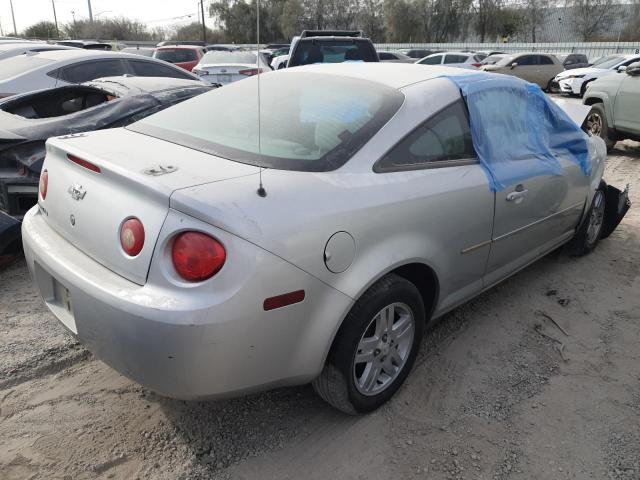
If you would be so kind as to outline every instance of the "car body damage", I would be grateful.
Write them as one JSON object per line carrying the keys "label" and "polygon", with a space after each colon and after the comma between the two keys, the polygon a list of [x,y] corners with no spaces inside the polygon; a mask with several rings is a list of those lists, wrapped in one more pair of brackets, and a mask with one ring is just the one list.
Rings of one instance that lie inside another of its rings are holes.
{"label": "car body damage", "polygon": [[156,78],[114,77],[80,84],[39,91],[11,97],[0,103],[0,253],[13,247],[19,239],[20,222],[27,210],[37,203],[39,177],[45,155],[45,143],[48,138],[110,128],[125,126],[172,105],[210,90],[212,86],[197,81],[168,78]]}

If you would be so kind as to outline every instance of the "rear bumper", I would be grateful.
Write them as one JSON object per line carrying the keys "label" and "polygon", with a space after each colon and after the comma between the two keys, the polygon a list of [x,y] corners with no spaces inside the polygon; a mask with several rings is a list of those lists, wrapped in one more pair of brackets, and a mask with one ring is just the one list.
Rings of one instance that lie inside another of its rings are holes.
{"label": "rear bumper", "polygon": [[[216,232],[217,237],[232,251],[242,255],[238,265],[226,265],[223,270],[227,286],[220,292],[213,283],[210,291],[192,288],[169,288],[156,280],[159,273],[152,266],[147,283],[142,287],[112,272],[84,254],[52,230],[36,207],[25,216],[22,230],[25,255],[29,269],[48,308],[92,353],[119,372],[163,395],[184,399],[194,399],[226,397],[283,385],[306,383],[320,372],[327,350],[339,321],[350,307],[351,299],[268,252],[221,231]],[[303,302],[267,312],[261,307],[264,298],[304,288],[307,297]],[[260,272],[270,272],[268,279]]]}

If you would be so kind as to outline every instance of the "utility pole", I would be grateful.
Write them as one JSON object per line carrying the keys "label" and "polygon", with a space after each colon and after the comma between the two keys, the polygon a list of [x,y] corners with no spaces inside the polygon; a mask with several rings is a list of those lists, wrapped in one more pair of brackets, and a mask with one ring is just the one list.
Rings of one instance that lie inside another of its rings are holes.
{"label": "utility pole", "polygon": [[89,20],[92,24],[93,22],[93,17],[91,4],[91,0],[88,0],[88,4]]}
{"label": "utility pole", "polygon": [[56,38],[59,39],[60,37],[58,26],[56,11],[55,6],[55,0],[52,0],[52,4],[53,10],[54,19],[56,31]]}
{"label": "utility pole", "polygon": [[200,7],[202,19],[202,35],[203,41],[206,46],[207,41],[206,36],[206,28],[204,12],[204,0],[200,0]]}
{"label": "utility pole", "polygon": [[16,25],[14,12],[12,0],[10,0],[10,4],[12,16],[14,32],[14,36],[17,36],[17,30]]}

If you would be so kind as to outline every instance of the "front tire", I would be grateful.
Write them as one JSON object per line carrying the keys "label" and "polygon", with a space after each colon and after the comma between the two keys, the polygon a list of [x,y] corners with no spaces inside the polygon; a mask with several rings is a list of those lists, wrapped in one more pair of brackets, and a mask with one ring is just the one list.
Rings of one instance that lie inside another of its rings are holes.
{"label": "front tire", "polygon": [[578,230],[575,236],[568,245],[570,254],[576,256],[582,256],[592,251],[598,244],[602,234],[605,209],[605,195],[603,189],[597,189],[594,195],[591,206],[587,214],[587,217]]}
{"label": "front tire", "polygon": [[612,149],[615,143],[613,139],[608,125],[603,103],[597,103],[593,105],[586,118],[583,125],[583,129],[588,133],[595,136],[598,136],[604,140],[608,151]]}
{"label": "front tire", "polygon": [[389,400],[403,383],[415,362],[424,331],[425,311],[421,295],[414,284],[395,274],[388,274],[367,290],[351,309],[336,336],[323,371],[312,384],[319,396],[336,408],[348,414],[359,414],[373,411]]}

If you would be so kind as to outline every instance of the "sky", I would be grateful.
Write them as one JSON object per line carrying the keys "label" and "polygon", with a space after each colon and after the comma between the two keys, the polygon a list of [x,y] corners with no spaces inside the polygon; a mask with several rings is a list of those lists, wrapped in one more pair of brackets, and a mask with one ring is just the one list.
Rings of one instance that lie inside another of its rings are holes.
{"label": "sky", "polygon": [[[139,20],[152,27],[181,23],[183,24],[198,20],[197,13],[199,9],[199,2],[195,0],[91,0],[92,9],[94,18],[103,18],[123,16]],[[16,26],[19,33],[31,24],[44,20],[53,21],[53,13],[52,0],[13,0]],[[88,18],[88,0],[54,0],[59,25],[73,21],[72,11],[75,12],[76,19]],[[0,0],[0,24],[5,35],[13,34],[13,25],[11,15],[10,0]],[[207,24],[211,26],[212,21],[207,18]],[[205,10],[209,2],[205,0]]]}

